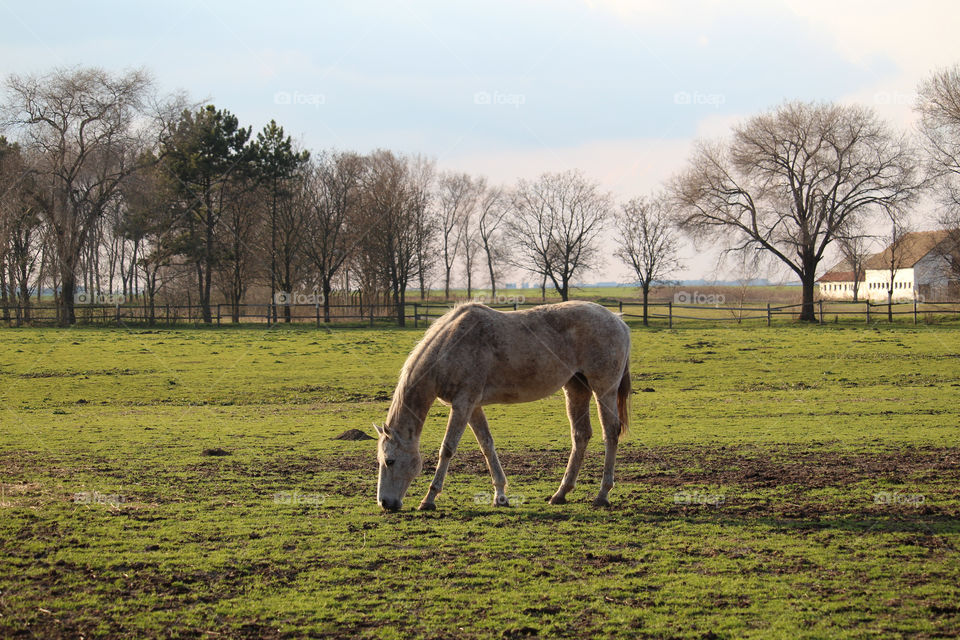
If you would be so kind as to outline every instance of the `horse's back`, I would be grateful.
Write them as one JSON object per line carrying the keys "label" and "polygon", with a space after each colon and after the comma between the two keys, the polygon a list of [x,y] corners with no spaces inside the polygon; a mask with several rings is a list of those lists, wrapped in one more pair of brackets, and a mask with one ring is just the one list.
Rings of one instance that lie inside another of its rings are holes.
{"label": "horse's back", "polygon": [[629,351],[629,331],[621,319],[602,306],[587,302],[565,302],[522,311],[503,313],[478,304],[461,305],[445,316],[433,337],[434,348],[423,354],[430,359],[439,385],[441,399],[452,401],[460,394],[480,393],[481,404],[527,402],[551,395],[578,373],[584,375],[594,389],[605,389],[619,382]]}

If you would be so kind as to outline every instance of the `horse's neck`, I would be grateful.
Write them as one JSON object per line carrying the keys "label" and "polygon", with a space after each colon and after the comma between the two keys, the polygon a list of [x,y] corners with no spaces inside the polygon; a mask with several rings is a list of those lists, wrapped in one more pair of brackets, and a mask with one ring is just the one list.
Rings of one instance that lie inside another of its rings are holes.
{"label": "horse's neck", "polygon": [[432,390],[432,386],[428,381],[422,380],[412,384],[406,376],[394,393],[394,397],[388,414],[387,423],[402,439],[418,441],[420,437],[427,414],[436,398],[436,393]]}

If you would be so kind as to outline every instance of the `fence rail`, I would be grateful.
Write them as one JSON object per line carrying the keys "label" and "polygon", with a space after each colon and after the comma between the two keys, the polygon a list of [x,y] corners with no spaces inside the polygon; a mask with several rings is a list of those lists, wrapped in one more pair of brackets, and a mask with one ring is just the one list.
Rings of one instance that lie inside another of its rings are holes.
{"label": "fence rail", "polygon": [[[364,304],[330,304],[325,312],[323,305],[305,304],[275,305],[271,304],[211,305],[209,322],[205,322],[202,305],[156,305],[152,311],[144,305],[79,305],[75,307],[76,324],[81,325],[163,325],[167,326],[206,325],[224,326],[257,324],[269,326],[277,324],[346,324],[374,326],[400,323],[397,305],[383,303]],[[770,325],[777,321],[799,319],[802,304],[774,305],[738,305],[680,304],[673,301],[651,300],[647,306],[647,318],[650,325],[672,327],[686,323],[757,323]],[[819,323],[859,321],[870,323],[893,321],[932,322],[960,318],[960,301],[916,301],[888,303],[817,300],[814,304],[815,315]],[[58,322],[58,308],[49,305],[21,306],[0,306],[0,324],[13,327],[50,325]],[[414,302],[403,305],[403,322],[417,327],[435,320],[452,307],[455,302]],[[603,299],[599,303],[620,313],[628,321],[637,323],[643,320],[643,303],[633,299]],[[502,310],[514,310],[536,306],[538,301],[487,305]]]}

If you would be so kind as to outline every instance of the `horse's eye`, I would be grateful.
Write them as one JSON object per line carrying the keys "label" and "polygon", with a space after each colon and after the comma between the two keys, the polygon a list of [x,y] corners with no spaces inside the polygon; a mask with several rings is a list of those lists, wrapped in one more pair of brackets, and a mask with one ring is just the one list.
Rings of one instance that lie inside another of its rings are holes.
{"label": "horse's eye", "polygon": [[384,462],[387,466],[391,466],[394,464],[395,460],[393,459],[388,459]]}

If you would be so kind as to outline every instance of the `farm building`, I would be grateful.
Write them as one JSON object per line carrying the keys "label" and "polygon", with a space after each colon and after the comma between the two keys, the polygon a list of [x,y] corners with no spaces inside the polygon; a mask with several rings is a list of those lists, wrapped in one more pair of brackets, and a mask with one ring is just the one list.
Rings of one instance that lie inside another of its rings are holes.
{"label": "farm building", "polygon": [[[866,258],[857,284],[857,299],[878,302],[886,302],[892,273],[893,290],[892,299],[896,301],[944,299],[956,295],[956,265],[960,264],[960,259],[955,250],[951,252],[947,247],[954,244],[954,232],[945,230],[906,233],[898,242],[887,247],[882,251]],[[834,266],[818,279],[820,297],[825,300],[853,300],[855,281],[853,267],[845,260]]]}

